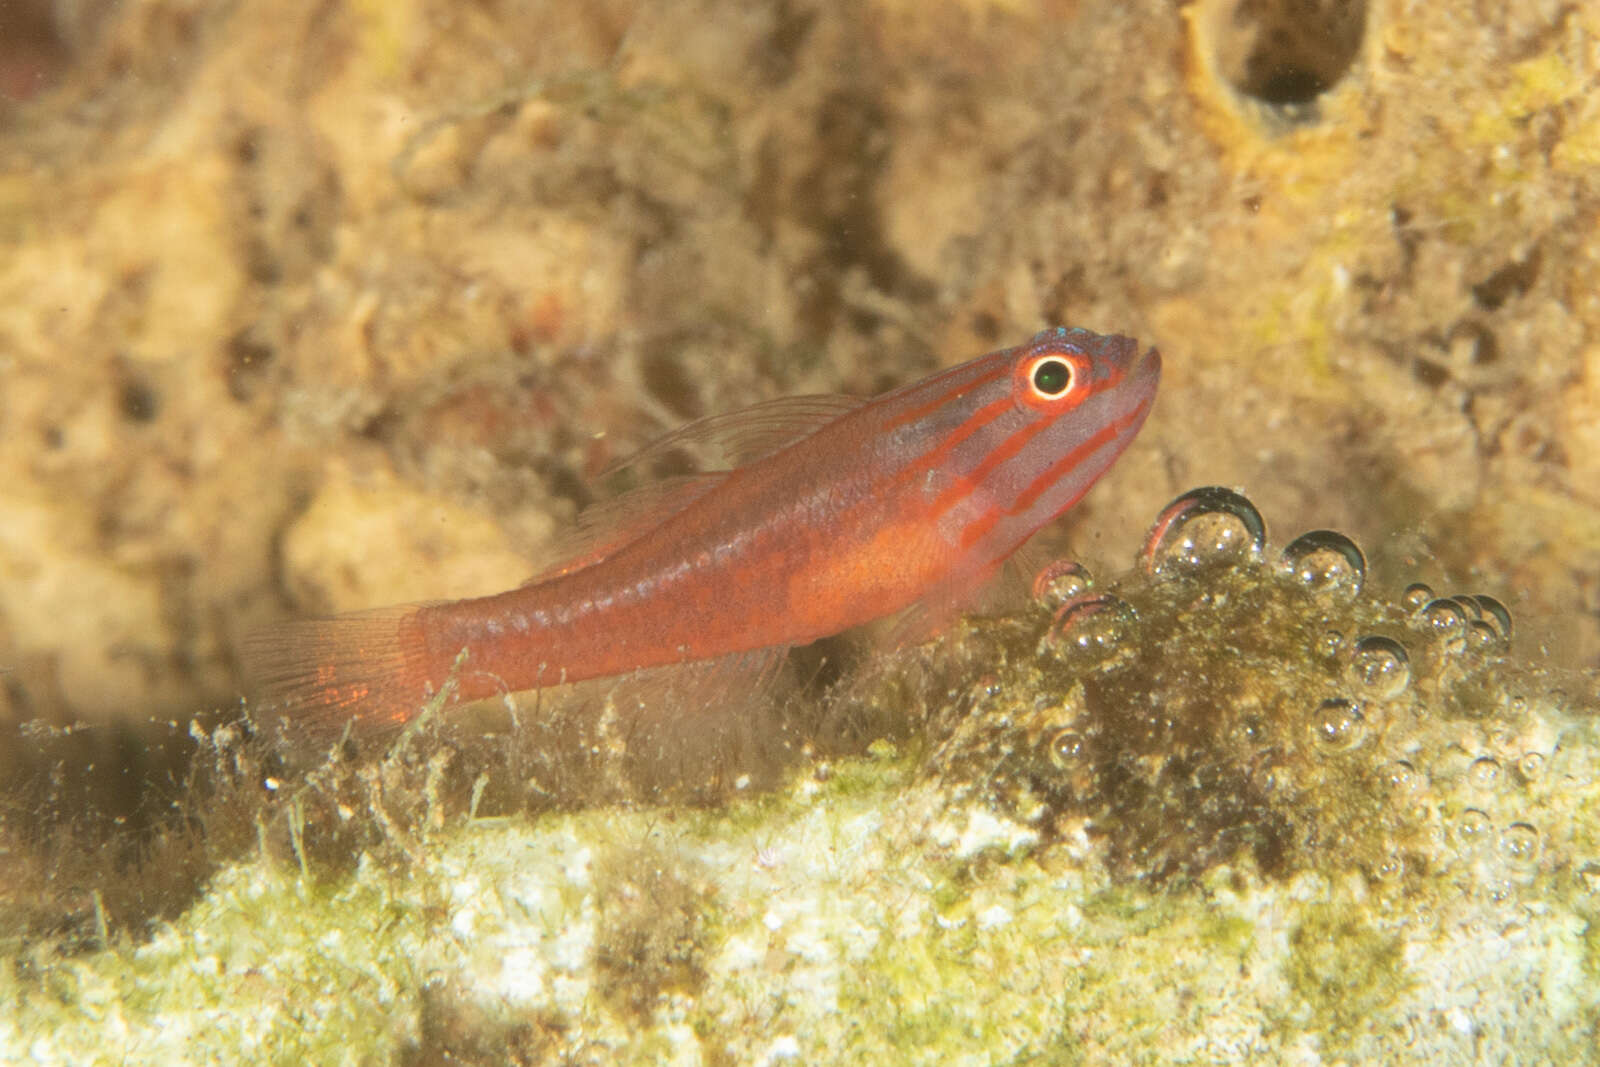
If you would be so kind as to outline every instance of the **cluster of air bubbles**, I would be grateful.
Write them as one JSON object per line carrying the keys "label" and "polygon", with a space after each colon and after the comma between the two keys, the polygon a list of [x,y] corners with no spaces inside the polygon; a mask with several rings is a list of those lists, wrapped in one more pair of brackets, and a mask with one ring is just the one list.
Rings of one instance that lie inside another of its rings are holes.
{"label": "cluster of air bubbles", "polygon": [[[1178,496],[1161,512],[1148,532],[1141,556],[1144,573],[1157,578],[1181,577],[1260,561],[1266,549],[1266,528],[1260,514],[1247,498],[1235,491],[1214,486],[1195,489]],[[1440,597],[1428,586],[1419,582],[1405,589],[1400,604],[1424,639],[1446,652],[1500,653],[1509,649],[1512,629],[1511,614],[1499,600],[1482,594]],[[1333,530],[1320,529],[1301,534],[1280,552],[1276,573],[1320,602],[1354,601],[1363,590],[1367,567],[1363,552],[1348,536]],[[1317,649],[1329,660],[1349,653],[1349,678],[1364,699],[1389,700],[1401,695],[1412,678],[1407,650],[1395,637],[1376,635],[1356,636],[1352,646],[1336,627],[1324,629]]]}
{"label": "cluster of air bubbles", "polygon": [[[1304,641],[1311,663],[1286,663],[1284,677],[1298,679],[1287,705],[1255,693],[1237,703],[1187,692],[1194,707],[1214,714],[1219,733],[1212,739],[1196,723],[1184,744],[1215,747],[1189,757],[1223,761],[1265,751],[1278,753],[1270,775],[1300,788],[1323,779],[1295,760],[1298,752],[1312,756],[1333,780],[1370,782],[1390,794],[1392,820],[1371,828],[1376,836],[1360,861],[1376,880],[1396,885],[1412,871],[1415,828],[1440,825],[1454,854],[1492,884],[1506,888],[1536,875],[1543,846],[1539,832],[1515,810],[1504,810],[1510,791],[1545,782],[1548,754],[1523,748],[1476,754],[1439,777],[1438,755],[1422,739],[1450,725],[1450,715],[1423,715],[1438,694],[1447,708],[1470,709],[1494,678],[1461,656],[1499,656],[1509,650],[1513,621],[1503,602],[1486,595],[1441,595],[1425,583],[1412,584],[1390,605],[1363,602],[1368,562],[1357,543],[1335,530],[1317,529],[1299,535],[1271,558],[1262,516],[1249,500],[1234,490],[1212,486],[1192,490],[1175,498],[1155,519],[1142,545],[1139,577],[1109,593],[1078,563],[1061,559],[1040,570],[1032,585],[1033,599],[1051,617],[1038,649],[1043,655],[1098,669],[1117,661],[1160,672],[1162,657],[1135,656],[1140,625],[1163,633],[1146,591],[1176,592],[1188,605],[1214,607],[1228,626],[1246,625],[1251,618],[1276,629],[1272,637]],[[1040,730],[1032,739],[1047,773],[1081,777],[1093,789],[1103,755],[1091,741],[1102,734],[1091,718]],[[1498,705],[1512,719],[1527,712],[1526,700],[1507,694]],[[1239,635],[1252,649],[1277,647],[1252,635]],[[1211,675],[1195,670],[1184,684],[1210,684]],[[1470,680],[1457,699],[1450,679]],[[1281,722],[1273,708],[1293,709]],[[1342,839],[1363,840],[1355,827]],[[1190,585],[1202,593],[1198,601],[1187,596]],[[1600,887],[1600,862],[1591,874]],[[1099,694],[1120,692],[1113,683]],[[1284,738],[1296,752],[1285,755]]]}
{"label": "cluster of air bubbles", "polygon": [[1175,499],[1162,511],[1149,531],[1142,553],[1143,568],[1152,576],[1192,574],[1221,566],[1233,566],[1258,561],[1264,553],[1266,542],[1265,524],[1255,506],[1240,493],[1221,487],[1203,487],[1186,492]]}
{"label": "cluster of air bubbles", "polygon": [[1466,808],[1457,816],[1453,830],[1459,856],[1491,870],[1496,868],[1512,881],[1526,881],[1537,873],[1542,844],[1540,832],[1530,823],[1519,821],[1509,823],[1498,831],[1488,813],[1478,808]]}
{"label": "cluster of air bubbles", "polygon": [[1448,652],[1498,653],[1509,649],[1512,633],[1512,618],[1504,604],[1494,597],[1480,594],[1439,597],[1427,584],[1415,583],[1405,589],[1400,605],[1409,612],[1418,628]]}
{"label": "cluster of air bubbles", "polygon": [[[1191,490],[1175,498],[1158,516],[1147,535],[1141,555],[1144,570],[1148,575],[1164,577],[1199,573],[1218,566],[1234,566],[1261,561],[1266,549],[1266,526],[1259,512],[1245,496],[1228,488],[1210,486]],[[1313,530],[1298,537],[1283,549],[1278,563],[1283,574],[1312,593],[1352,599],[1362,590],[1367,563],[1359,547],[1344,534],[1330,530]]]}

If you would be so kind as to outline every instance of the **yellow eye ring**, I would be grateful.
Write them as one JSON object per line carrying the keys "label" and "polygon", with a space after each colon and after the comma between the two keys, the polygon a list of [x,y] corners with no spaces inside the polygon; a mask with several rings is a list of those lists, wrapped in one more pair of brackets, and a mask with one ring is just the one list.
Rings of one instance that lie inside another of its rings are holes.
{"label": "yellow eye ring", "polygon": [[1088,358],[1074,349],[1042,352],[1022,360],[1016,366],[1013,379],[1013,396],[1020,407],[1045,412],[1059,413],[1077,406],[1087,395],[1092,373]]}
{"label": "yellow eye ring", "polygon": [[1050,401],[1058,398],[1072,388],[1074,376],[1073,367],[1066,361],[1056,356],[1044,356],[1033,361],[1028,372],[1028,380],[1035,396],[1042,401]]}

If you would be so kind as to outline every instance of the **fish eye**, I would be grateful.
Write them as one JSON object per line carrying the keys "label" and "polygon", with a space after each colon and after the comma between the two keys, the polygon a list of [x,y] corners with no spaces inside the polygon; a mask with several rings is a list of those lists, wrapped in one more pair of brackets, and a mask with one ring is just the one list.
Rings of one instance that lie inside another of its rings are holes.
{"label": "fish eye", "polygon": [[1096,369],[1088,356],[1070,347],[1060,346],[1042,352],[1037,350],[1026,354],[1014,364],[1011,382],[1013,402],[1023,409],[1054,416],[1075,408],[1093,393]]}
{"label": "fish eye", "polygon": [[1047,357],[1037,360],[1032,366],[1029,377],[1034,393],[1039,399],[1047,400],[1059,397],[1071,388],[1073,381],[1073,368],[1065,361],[1056,357]]}

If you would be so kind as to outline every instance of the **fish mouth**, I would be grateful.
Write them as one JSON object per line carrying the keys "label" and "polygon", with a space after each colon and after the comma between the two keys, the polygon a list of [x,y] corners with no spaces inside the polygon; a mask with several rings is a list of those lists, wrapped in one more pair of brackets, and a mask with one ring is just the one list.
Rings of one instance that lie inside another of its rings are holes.
{"label": "fish mouth", "polygon": [[[1131,386],[1139,398],[1137,406],[1141,408],[1148,408],[1152,403],[1159,384],[1162,367],[1162,359],[1158,350],[1152,346],[1142,354],[1130,360],[1125,366],[1124,374],[1126,383]],[[1130,341],[1128,356],[1133,357],[1138,350],[1137,343]]]}

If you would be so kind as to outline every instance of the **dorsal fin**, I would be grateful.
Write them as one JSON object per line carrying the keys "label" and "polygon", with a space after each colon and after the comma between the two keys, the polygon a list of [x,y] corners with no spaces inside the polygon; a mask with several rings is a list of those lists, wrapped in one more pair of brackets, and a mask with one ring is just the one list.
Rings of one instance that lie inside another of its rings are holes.
{"label": "dorsal fin", "polygon": [[605,480],[624,471],[646,474],[651,463],[681,451],[701,465],[718,468],[697,473],[659,478],[585,508],[571,529],[557,536],[548,553],[557,562],[524,583],[535,584],[597,563],[690,505],[723,481],[731,469],[769,456],[865,403],[861,398],[821,394],[778,398],[727,413],[702,418],[670,432],[603,471],[599,477]]}
{"label": "dorsal fin", "polygon": [[582,511],[571,528],[557,535],[548,548],[548,556],[557,562],[529,579],[524,585],[539,583],[599,562],[667,520],[713,489],[728,477],[726,470],[663,478],[591,505]]}
{"label": "dorsal fin", "polygon": [[705,468],[729,469],[752,463],[814,433],[818,429],[866,403],[863,398],[826,394],[774,398],[734,411],[701,418],[669,432],[603,471],[602,478],[654,462],[675,452],[685,453]]}

